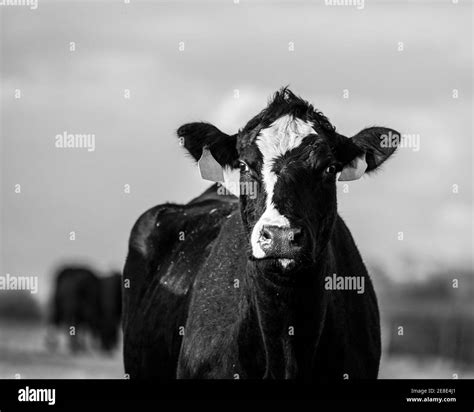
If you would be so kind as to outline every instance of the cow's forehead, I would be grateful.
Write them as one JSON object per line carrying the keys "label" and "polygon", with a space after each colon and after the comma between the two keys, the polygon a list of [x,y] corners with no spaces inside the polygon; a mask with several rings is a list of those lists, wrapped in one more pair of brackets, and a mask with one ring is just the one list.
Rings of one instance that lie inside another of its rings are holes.
{"label": "cow's forehead", "polygon": [[273,160],[300,146],[306,136],[313,134],[317,135],[316,131],[311,123],[290,115],[284,115],[276,120],[267,128],[262,129],[256,139],[256,144],[260,152],[264,162]]}
{"label": "cow's forehead", "polygon": [[242,159],[255,166],[260,163],[269,162],[302,145],[308,135],[313,135],[317,139],[318,133],[314,125],[311,121],[302,119],[289,114],[279,117],[267,126],[250,131],[252,138],[247,137],[247,144],[243,145],[240,155]]}

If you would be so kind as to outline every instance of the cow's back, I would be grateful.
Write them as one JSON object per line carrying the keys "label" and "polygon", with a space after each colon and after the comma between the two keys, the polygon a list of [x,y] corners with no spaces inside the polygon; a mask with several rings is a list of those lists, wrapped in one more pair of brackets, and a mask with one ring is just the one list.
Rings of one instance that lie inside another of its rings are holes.
{"label": "cow's back", "polygon": [[123,306],[124,352],[125,371],[132,377],[174,378],[182,339],[183,328],[186,322],[189,299],[196,275],[206,260],[213,242],[219,233],[222,223],[239,205],[235,197],[217,195],[217,188],[214,186],[186,205],[165,204],[154,207],[143,214],[136,222],[131,232],[128,255],[124,270]]}

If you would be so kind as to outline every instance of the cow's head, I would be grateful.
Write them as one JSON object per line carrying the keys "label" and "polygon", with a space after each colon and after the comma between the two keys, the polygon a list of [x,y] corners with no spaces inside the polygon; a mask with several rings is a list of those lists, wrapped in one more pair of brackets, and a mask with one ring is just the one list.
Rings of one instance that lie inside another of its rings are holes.
{"label": "cow's head", "polygon": [[327,246],[337,214],[336,197],[336,180],[355,180],[379,167],[397,148],[389,142],[397,141],[398,133],[390,129],[379,127],[366,128],[351,138],[338,134],[327,118],[309,104],[285,88],[275,94],[268,106],[235,135],[227,135],[208,123],[193,123],[184,125],[178,129],[178,135],[183,138],[184,146],[197,161],[204,155],[205,168],[216,159],[215,166],[222,168],[221,177],[230,189],[240,188],[240,198],[241,214],[249,240],[249,258],[257,265],[277,267],[284,271],[316,261]]}

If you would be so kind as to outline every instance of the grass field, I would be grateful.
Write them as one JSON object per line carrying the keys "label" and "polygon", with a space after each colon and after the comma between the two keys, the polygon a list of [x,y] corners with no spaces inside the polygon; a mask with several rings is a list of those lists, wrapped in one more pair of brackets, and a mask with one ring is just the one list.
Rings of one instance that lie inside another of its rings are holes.
{"label": "grass field", "polygon": [[54,351],[48,349],[45,342],[47,330],[42,324],[16,324],[9,322],[0,322],[0,378],[19,378],[26,379],[30,378],[59,379],[115,378],[119,379],[124,377],[121,349],[117,349],[111,356],[104,356],[97,352],[91,350],[86,353],[74,356],[70,354],[66,347],[65,340],[61,340],[58,349]]}

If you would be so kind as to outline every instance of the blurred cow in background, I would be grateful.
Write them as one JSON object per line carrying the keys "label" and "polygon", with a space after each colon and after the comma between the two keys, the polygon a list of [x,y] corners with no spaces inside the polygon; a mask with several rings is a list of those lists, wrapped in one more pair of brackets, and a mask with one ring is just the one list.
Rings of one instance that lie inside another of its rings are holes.
{"label": "blurred cow in background", "polygon": [[121,325],[122,296],[121,289],[121,281],[122,277],[120,272],[114,272],[108,276],[100,278],[100,294],[101,298],[100,303],[99,332],[101,346],[104,351],[111,351],[117,346],[119,338],[119,329]]}
{"label": "blurred cow in background", "polygon": [[[105,277],[100,277],[92,270],[86,267],[72,266],[61,269],[56,276],[56,282],[53,295],[50,321],[55,327],[69,336],[69,347],[72,353],[76,353],[85,350],[87,346],[86,341],[90,339],[93,345],[98,347],[105,352],[110,352],[117,346],[118,342],[121,313],[121,274],[115,272]],[[57,342],[53,332],[48,338],[48,346],[56,346]]]}

